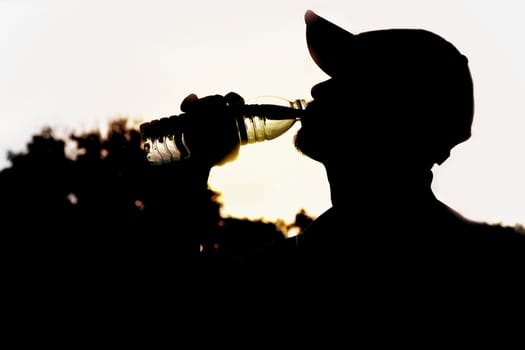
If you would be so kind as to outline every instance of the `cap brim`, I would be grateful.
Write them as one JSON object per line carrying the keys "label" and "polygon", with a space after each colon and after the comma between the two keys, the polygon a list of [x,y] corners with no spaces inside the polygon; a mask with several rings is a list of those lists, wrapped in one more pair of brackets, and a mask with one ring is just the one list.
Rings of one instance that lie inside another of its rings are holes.
{"label": "cap brim", "polygon": [[335,75],[341,67],[344,67],[344,62],[348,57],[347,52],[350,42],[354,40],[354,35],[338,26],[319,16],[311,10],[307,10],[304,17],[306,25],[306,37],[308,49],[311,56],[315,63],[327,74],[331,76]]}

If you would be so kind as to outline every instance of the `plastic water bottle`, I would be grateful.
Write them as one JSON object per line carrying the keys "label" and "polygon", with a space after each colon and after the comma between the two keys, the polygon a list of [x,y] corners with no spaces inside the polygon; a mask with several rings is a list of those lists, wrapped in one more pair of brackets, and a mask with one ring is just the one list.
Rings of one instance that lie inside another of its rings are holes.
{"label": "plastic water bottle", "polygon": [[[242,110],[243,116],[236,122],[240,146],[274,139],[283,134],[293,126],[301,117],[303,111],[307,105],[307,101],[303,99],[289,100],[274,96],[259,96],[243,105]],[[161,164],[184,160],[191,158],[191,151],[186,141],[183,118],[179,115],[157,119],[141,124],[140,129],[144,148],[148,161],[153,164]]]}

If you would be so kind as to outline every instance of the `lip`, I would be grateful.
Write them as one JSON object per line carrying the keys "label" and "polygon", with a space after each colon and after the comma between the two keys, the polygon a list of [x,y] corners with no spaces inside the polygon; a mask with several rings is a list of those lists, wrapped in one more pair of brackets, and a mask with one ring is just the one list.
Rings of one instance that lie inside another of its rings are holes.
{"label": "lip", "polygon": [[315,115],[317,107],[317,103],[315,100],[311,100],[313,101],[310,101],[304,110],[304,112],[301,118],[301,121],[308,120],[314,115]]}

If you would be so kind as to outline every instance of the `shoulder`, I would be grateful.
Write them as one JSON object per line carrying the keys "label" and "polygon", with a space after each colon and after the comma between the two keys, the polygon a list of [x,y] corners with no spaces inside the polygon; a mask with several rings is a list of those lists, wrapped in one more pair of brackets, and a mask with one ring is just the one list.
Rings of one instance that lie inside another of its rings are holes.
{"label": "shoulder", "polygon": [[373,261],[383,264],[423,264],[441,266],[458,264],[467,264],[472,267],[492,266],[509,267],[520,266],[525,267],[525,235],[508,226],[470,221],[456,215],[443,213],[442,219],[437,221],[411,222],[381,222],[380,218],[375,222],[350,221],[344,216],[338,216],[334,210],[329,210],[312,223],[304,232],[289,242],[288,250],[296,249],[295,255],[303,259],[369,262]]}
{"label": "shoulder", "polygon": [[470,223],[466,230],[466,240],[463,244],[470,247],[471,250],[476,250],[479,254],[483,254],[489,259],[511,260],[519,261],[525,259],[525,234],[522,234],[512,227],[486,223]]}

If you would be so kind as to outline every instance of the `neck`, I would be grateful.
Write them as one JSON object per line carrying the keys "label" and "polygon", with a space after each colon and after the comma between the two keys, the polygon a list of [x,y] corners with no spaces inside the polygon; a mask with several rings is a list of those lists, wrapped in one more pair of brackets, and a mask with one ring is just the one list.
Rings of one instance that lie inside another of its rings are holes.
{"label": "neck", "polygon": [[376,173],[374,176],[369,173],[365,174],[341,174],[341,172],[329,173],[327,172],[330,185],[332,203],[335,208],[346,207],[361,208],[366,211],[374,210],[381,210],[381,208],[386,208],[390,211],[397,209],[401,210],[409,204],[420,205],[430,199],[435,199],[431,190],[432,177],[432,173],[430,169],[400,172],[394,173],[388,172]]}

